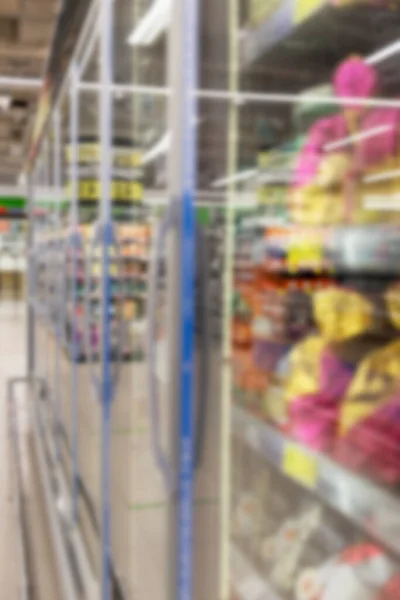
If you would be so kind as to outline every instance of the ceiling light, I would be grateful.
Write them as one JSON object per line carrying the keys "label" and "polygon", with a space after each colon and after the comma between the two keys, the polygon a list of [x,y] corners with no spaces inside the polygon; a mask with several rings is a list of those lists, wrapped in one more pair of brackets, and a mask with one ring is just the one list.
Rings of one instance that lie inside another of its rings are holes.
{"label": "ceiling light", "polygon": [[171,14],[171,0],[153,0],[153,1],[149,9],[133,30],[128,39],[128,44],[135,46],[150,46],[164,33],[169,25]]}
{"label": "ceiling light", "polygon": [[217,188],[226,186],[230,183],[237,183],[246,181],[257,175],[257,169],[246,169],[248,170],[241,171],[231,176],[220,178],[216,180],[212,183],[212,187]]}
{"label": "ceiling light", "polygon": [[171,134],[167,131],[158,142],[151,147],[148,151],[144,153],[142,160],[143,165],[149,164],[158,158],[158,157],[167,153],[169,149],[171,142]]}
{"label": "ceiling light", "polygon": [[365,62],[368,64],[374,65],[379,63],[396,54],[400,52],[400,41],[397,41],[377,51],[366,58]]}
{"label": "ceiling light", "polygon": [[11,97],[9,96],[4,95],[0,95],[0,109],[3,110],[7,110],[10,108],[11,102]]}
{"label": "ceiling light", "polygon": [[385,125],[369,129],[363,132],[358,133],[327,144],[324,146],[324,150],[329,152],[330,151],[339,149],[347,146],[354,142],[356,142],[380,135],[381,135],[394,128],[392,125]]}

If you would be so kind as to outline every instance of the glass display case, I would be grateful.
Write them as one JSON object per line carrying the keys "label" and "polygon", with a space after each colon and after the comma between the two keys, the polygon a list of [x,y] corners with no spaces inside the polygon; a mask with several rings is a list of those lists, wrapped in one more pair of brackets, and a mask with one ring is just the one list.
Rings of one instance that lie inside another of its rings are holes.
{"label": "glass display case", "polygon": [[[399,525],[397,399],[400,371],[396,306],[399,281],[399,135],[400,83],[397,71],[400,7],[397,2],[300,2],[246,3],[238,20],[236,59],[239,65],[235,93],[241,102],[236,109],[236,165],[226,177],[213,185],[231,186],[231,195],[250,192],[257,206],[240,212],[232,208],[231,228],[233,241],[231,286],[224,289],[231,299],[230,317],[231,381],[229,396],[231,403],[231,497],[226,492],[226,509],[230,516],[231,597],[247,600],[274,598],[304,600],[343,598],[396,598],[400,595],[397,533]],[[251,136],[254,160],[250,162],[245,142]]]}
{"label": "glass display case", "polygon": [[48,382],[47,401],[38,410],[54,445],[53,467],[67,488],[70,545],[87,567],[81,574],[90,598],[167,600],[400,600],[400,425],[400,300],[400,78],[397,65],[400,52],[400,3],[387,0],[241,0],[131,2],[102,0],[102,10],[114,10],[114,26],[92,11],[55,109],[61,124],[54,150],[59,166],[52,183],[66,202],[52,227],[38,233],[31,260],[38,266],[35,294],[37,374]]}

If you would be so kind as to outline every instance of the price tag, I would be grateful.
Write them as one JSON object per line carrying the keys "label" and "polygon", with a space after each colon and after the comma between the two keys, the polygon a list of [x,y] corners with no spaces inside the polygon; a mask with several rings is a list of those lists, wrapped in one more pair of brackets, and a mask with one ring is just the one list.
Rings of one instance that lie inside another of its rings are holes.
{"label": "price tag", "polygon": [[319,8],[323,2],[323,0],[297,0],[295,7],[295,11],[294,20],[296,24],[302,22],[307,18],[315,11]]}
{"label": "price tag", "polygon": [[295,444],[286,443],[284,448],[283,461],[283,472],[304,485],[310,488],[315,487],[318,475],[318,471],[317,458],[311,454],[310,454]]}
{"label": "price tag", "polygon": [[289,243],[287,258],[288,268],[293,271],[303,268],[309,268],[318,269],[322,267],[324,255],[324,249],[322,241],[319,236],[313,235],[311,231],[309,234],[294,234]]}

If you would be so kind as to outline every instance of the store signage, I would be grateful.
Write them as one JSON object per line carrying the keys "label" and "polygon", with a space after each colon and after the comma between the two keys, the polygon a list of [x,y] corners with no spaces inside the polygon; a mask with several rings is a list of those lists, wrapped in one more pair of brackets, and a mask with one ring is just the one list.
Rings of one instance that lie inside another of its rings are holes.
{"label": "store signage", "polygon": [[[112,149],[113,158],[112,165],[111,200],[115,202],[141,203],[143,199],[143,182],[142,154],[137,148],[133,148],[132,144],[122,145],[115,143]],[[78,196],[77,200],[81,202],[96,202],[101,200],[101,182],[99,176],[99,167],[101,159],[101,145],[95,141],[83,141],[78,142],[77,154],[78,164],[77,168],[78,178],[77,192]],[[72,146],[68,145],[65,152],[67,162],[71,163],[73,156]],[[66,187],[67,198],[71,198],[72,184],[70,180]]]}

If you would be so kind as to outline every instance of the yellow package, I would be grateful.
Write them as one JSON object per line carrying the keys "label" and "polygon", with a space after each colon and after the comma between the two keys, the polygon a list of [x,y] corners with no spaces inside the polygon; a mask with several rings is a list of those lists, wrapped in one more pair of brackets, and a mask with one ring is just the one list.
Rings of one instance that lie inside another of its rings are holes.
{"label": "yellow package", "polygon": [[312,335],[296,345],[290,355],[289,374],[286,381],[284,394],[286,403],[289,403],[300,396],[316,393],[319,385],[320,359],[321,354],[326,345],[326,341],[320,336]]}
{"label": "yellow package", "polygon": [[356,292],[338,288],[330,288],[316,292],[313,298],[314,317],[319,327],[323,339],[327,342],[336,342],[345,340],[358,335],[364,332],[370,328],[373,322],[373,307],[365,298]]}
{"label": "yellow package", "polygon": [[347,392],[340,415],[340,434],[345,435],[354,425],[370,416],[386,402],[392,398],[400,385],[400,339],[372,353],[361,362]]}
{"label": "yellow package", "polygon": [[385,300],[389,317],[394,327],[400,330],[400,281],[389,288],[385,295]]}
{"label": "yellow package", "polygon": [[291,200],[291,214],[294,222],[303,225],[327,225],[344,223],[345,218],[345,207],[344,196],[341,191],[331,191],[315,184],[310,184],[292,191]]}
{"label": "yellow package", "polygon": [[350,168],[351,162],[349,155],[342,153],[332,153],[324,158],[319,165],[317,177],[317,184],[325,188],[331,188],[336,186],[341,188]]}
{"label": "yellow package", "polygon": [[[358,215],[358,222],[367,223],[400,223],[400,215],[399,211],[400,205],[400,177],[387,177],[387,170],[380,170],[368,175],[365,175],[360,183],[358,192],[359,198],[358,206],[355,214]],[[396,171],[399,171],[397,166]]]}

